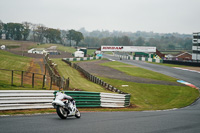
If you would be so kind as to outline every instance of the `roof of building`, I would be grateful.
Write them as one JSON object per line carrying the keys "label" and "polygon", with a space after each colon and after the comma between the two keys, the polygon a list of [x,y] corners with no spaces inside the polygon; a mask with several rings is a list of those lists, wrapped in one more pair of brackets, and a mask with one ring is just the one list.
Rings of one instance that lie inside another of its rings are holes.
{"label": "roof of building", "polygon": [[182,52],[179,53],[174,55],[176,57],[183,56],[181,55],[187,54],[191,55],[191,56],[193,55],[187,52],[182,51]]}

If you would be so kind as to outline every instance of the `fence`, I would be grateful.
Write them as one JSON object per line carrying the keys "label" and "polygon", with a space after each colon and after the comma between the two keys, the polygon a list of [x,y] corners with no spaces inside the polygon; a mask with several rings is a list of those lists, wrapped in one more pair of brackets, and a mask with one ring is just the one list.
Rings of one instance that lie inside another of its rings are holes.
{"label": "fence", "polygon": [[[4,89],[8,84],[9,84],[13,86],[28,87],[26,88],[30,87],[39,89],[43,88],[42,89],[46,88],[47,89],[57,88],[58,86],[59,90],[62,88],[65,90],[69,88],[69,84],[70,78],[66,79],[60,76],[59,75],[55,68],[55,64],[47,57],[45,57],[44,60],[45,68],[45,72],[44,74],[28,72],[26,71],[18,70],[0,69],[0,81],[1,85],[0,88],[2,85]],[[47,73],[48,70],[48,75]]]}
{"label": "fence", "polygon": [[37,73],[33,73],[25,71],[17,70],[1,69],[0,70],[0,81],[2,86],[7,86],[7,84],[11,84],[13,86],[27,87],[38,88],[51,88],[52,86],[51,77],[49,77],[49,76]]}
{"label": "fence", "polygon": [[[0,110],[9,110],[30,109],[36,109],[49,108],[53,108],[52,103],[52,102],[57,91],[49,90],[0,90]],[[65,91],[66,94],[72,96],[76,101],[77,107],[126,107],[130,105],[130,95],[128,94],[122,94],[102,93],[93,92],[75,91]]]}
{"label": "fence", "polygon": [[78,65],[79,64],[73,63],[73,64],[68,60],[66,60],[66,58],[61,59],[72,67],[76,69],[82,73],[83,73],[86,78],[91,81],[102,86],[111,91],[116,92],[122,94],[126,94],[126,93],[120,90],[109,84],[105,82],[99,78],[91,74]]}
{"label": "fence", "polygon": [[187,61],[181,61],[167,60],[163,60],[163,63],[173,64],[182,65],[191,66],[200,67],[200,62],[196,62],[192,61],[191,62]]}
{"label": "fence", "polygon": [[45,56],[44,59],[45,69],[45,73],[46,75],[46,71],[47,69],[49,76],[50,74],[51,80],[51,82],[60,88],[58,89],[60,90],[62,88],[65,90],[69,88],[69,83],[70,79],[68,78],[69,79],[65,79],[65,78],[60,76],[59,73],[56,68],[57,65],[50,60],[48,56]]}
{"label": "fence", "polygon": [[126,93],[120,90],[105,82],[99,78],[91,74],[82,68],[77,64],[73,64],[73,68],[74,68],[83,73],[86,78],[91,81],[102,86],[111,91],[116,92],[121,94],[125,94]]}

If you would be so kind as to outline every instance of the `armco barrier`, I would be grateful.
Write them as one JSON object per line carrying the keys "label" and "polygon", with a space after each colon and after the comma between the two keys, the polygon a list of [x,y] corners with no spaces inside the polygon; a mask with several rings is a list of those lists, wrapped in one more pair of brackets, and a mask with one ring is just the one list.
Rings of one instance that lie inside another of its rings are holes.
{"label": "armco barrier", "polygon": [[154,62],[159,63],[163,63],[163,60],[161,59],[156,59],[144,57],[137,57],[122,55],[118,55],[116,54],[114,55],[122,59],[133,60],[143,61]]}
{"label": "armco barrier", "polygon": [[[64,91],[65,93],[66,94],[73,97],[75,99],[77,107],[126,107],[130,105],[130,94],[123,94],[105,93],[92,92],[78,91]],[[54,94],[55,96],[58,91],[55,91]]]}
{"label": "armco barrier", "polygon": [[[51,104],[57,91],[49,90],[0,90],[0,110],[9,110],[30,109],[36,109],[49,108],[53,108],[52,104]],[[123,94],[103,93],[92,92],[76,91],[65,91],[66,94],[71,96],[76,100],[77,106],[78,107],[125,107],[130,105],[130,95],[128,94]]]}
{"label": "armco barrier", "polygon": [[105,82],[99,78],[91,74],[85,70],[77,64],[73,64],[73,68],[74,68],[83,73],[86,78],[91,81],[104,87],[108,90],[115,92],[117,92],[121,94],[126,94],[126,93],[120,90]]}
{"label": "armco barrier", "polygon": [[55,91],[51,90],[0,90],[0,110],[10,110],[27,109],[33,109],[48,108],[52,108],[52,107],[51,103],[54,97],[53,92]]}
{"label": "armco barrier", "polygon": [[95,57],[89,57],[75,58],[63,58],[63,60],[72,61],[79,61],[92,60],[100,59],[102,58],[97,56]]}
{"label": "armco barrier", "polygon": [[77,64],[75,62],[72,66],[72,63],[68,60],[66,59],[68,58],[63,58],[62,61],[66,62],[68,64],[72,67],[76,69],[82,73],[83,73],[86,78],[91,81],[102,86],[111,91],[120,93],[121,94],[126,94],[126,93],[118,89],[107,83],[95,76],[91,74],[85,70]]}

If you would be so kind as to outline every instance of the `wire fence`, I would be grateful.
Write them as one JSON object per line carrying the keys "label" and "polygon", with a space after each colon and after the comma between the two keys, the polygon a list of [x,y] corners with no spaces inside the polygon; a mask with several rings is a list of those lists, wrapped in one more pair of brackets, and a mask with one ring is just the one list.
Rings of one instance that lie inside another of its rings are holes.
{"label": "wire fence", "polygon": [[43,60],[44,60],[45,69],[45,73],[44,74],[28,72],[28,71],[17,70],[1,69],[0,70],[0,87],[6,88],[8,85],[19,87],[24,87],[38,89],[57,89],[62,90],[60,89],[67,90],[69,87],[69,79],[70,78],[66,79],[63,77],[61,77],[55,68],[55,64],[47,57],[49,56],[45,56]]}

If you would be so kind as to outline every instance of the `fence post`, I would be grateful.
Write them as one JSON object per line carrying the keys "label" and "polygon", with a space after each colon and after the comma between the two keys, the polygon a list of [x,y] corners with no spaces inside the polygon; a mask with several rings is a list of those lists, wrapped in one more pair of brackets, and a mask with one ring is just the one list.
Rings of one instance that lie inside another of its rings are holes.
{"label": "fence post", "polygon": [[45,63],[45,74],[43,75],[46,75],[46,71],[47,67]]}
{"label": "fence post", "polygon": [[43,83],[42,88],[44,88],[45,84],[45,75],[43,75]]}
{"label": "fence post", "polygon": [[67,80],[66,78],[66,89],[69,89],[69,79],[70,81],[69,76]]}
{"label": "fence post", "polygon": [[61,77],[57,77],[59,82],[58,81],[59,91],[60,91],[62,87],[62,78]]}
{"label": "fence post", "polygon": [[50,90],[52,90],[52,75],[50,78]]}
{"label": "fence post", "polygon": [[13,73],[14,71],[12,69],[11,74],[11,85],[13,85]]}
{"label": "fence post", "polygon": [[34,88],[34,72],[32,75],[32,88]]}
{"label": "fence post", "polygon": [[21,87],[23,87],[23,72],[22,70],[21,77]]}

